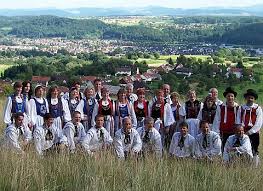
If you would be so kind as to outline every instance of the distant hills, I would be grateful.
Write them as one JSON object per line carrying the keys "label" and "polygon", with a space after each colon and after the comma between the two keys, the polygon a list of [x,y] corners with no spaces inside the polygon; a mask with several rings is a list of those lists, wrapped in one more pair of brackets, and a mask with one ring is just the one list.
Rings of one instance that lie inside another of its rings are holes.
{"label": "distant hills", "polygon": [[248,7],[233,7],[229,8],[215,7],[201,8],[191,9],[171,8],[155,6],[151,6],[138,8],[86,8],[62,9],[51,8],[35,9],[0,9],[0,15],[5,16],[21,16],[28,15],[32,16],[47,15],[51,15],[63,17],[76,17],[99,16],[129,16],[134,15],[157,16],[171,15],[186,16],[208,15],[235,16],[263,16],[263,4],[259,5]]}

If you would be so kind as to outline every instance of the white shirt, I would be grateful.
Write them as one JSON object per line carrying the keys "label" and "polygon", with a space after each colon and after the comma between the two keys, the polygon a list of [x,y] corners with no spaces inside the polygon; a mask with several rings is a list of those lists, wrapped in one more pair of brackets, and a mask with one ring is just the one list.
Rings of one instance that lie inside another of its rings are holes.
{"label": "white shirt", "polygon": [[[23,153],[23,151],[20,144],[21,144],[22,141],[27,141],[27,142],[31,140],[32,138],[32,133],[28,127],[26,126],[22,126],[17,128],[14,124],[10,124],[5,130],[5,140],[4,144],[5,146],[16,150],[17,152],[22,153]],[[22,136],[21,134],[22,132]]]}
{"label": "white shirt", "polygon": [[235,147],[236,149],[236,151],[228,151],[228,149],[232,148],[234,145],[237,139],[237,136],[235,135],[229,136],[229,137],[226,142],[224,149],[223,156],[224,161],[226,162],[230,162],[235,157],[241,155],[246,155],[250,158],[253,158],[252,149],[249,137],[248,136],[244,134],[243,137],[239,138],[241,146],[237,147]]}
{"label": "white shirt", "polygon": [[207,143],[206,147],[204,144],[204,139],[205,135],[202,133],[199,134],[196,139],[197,145],[197,156],[200,157],[207,157],[211,159],[215,156],[221,156],[221,148],[222,142],[219,135],[215,132],[211,131],[206,135]]}
{"label": "white shirt", "polygon": [[146,133],[145,127],[141,127],[137,129],[137,130],[141,138],[142,142],[142,149],[145,154],[150,153],[156,153],[154,154],[158,157],[161,157],[162,155],[162,145],[161,136],[159,132],[154,128],[150,129],[149,132],[148,137],[149,138],[145,137]]}
{"label": "white shirt", "polygon": [[[85,102],[83,98],[81,101],[80,99],[80,101],[77,107],[76,106],[76,111],[78,111],[82,114],[81,115],[82,120],[87,120],[87,116],[84,112],[84,106]],[[94,112],[94,110],[98,111],[98,103],[96,99],[91,98],[87,100],[87,104],[89,104],[89,106],[92,106],[92,104],[95,104],[93,110]],[[95,103],[91,102],[94,101],[95,101]],[[88,113],[90,112],[88,111],[87,111]],[[91,119],[90,119],[91,121],[93,120]],[[93,113],[92,114],[93,116]]]}
{"label": "white shirt", "polygon": [[60,128],[54,125],[53,125],[50,127],[49,128],[52,134],[52,139],[50,140],[46,140],[46,136],[48,132],[48,128],[43,125],[41,126],[37,126],[34,131],[33,136],[34,134],[34,139],[36,150],[38,154],[42,155],[44,150],[46,150],[50,148],[55,144],[60,143],[66,143],[66,138],[63,134],[63,133],[60,129]]}
{"label": "white shirt", "polygon": [[125,156],[124,152],[133,152],[138,153],[141,151],[142,147],[142,142],[139,133],[134,128],[130,129],[130,141],[126,142],[125,137],[125,135],[123,131],[123,128],[122,128],[117,131],[116,131],[114,140],[114,144],[115,148],[118,158],[124,158]]}
{"label": "white shirt", "polygon": [[190,157],[195,157],[196,141],[194,137],[189,134],[187,134],[184,138],[184,142],[181,146],[179,143],[181,138],[181,133],[179,132],[177,132],[173,135],[169,150],[169,153],[174,156],[181,158]]}
{"label": "white shirt", "polygon": [[106,145],[111,145],[113,141],[113,140],[108,131],[103,127],[99,128],[93,127],[92,128],[88,130],[87,134],[83,141],[83,145],[86,150],[89,153],[95,152],[100,150]]}
{"label": "white shirt", "polygon": [[[31,120],[33,124],[33,125],[37,125],[38,126],[43,125],[43,117],[42,117],[38,115],[37,114],[36,104],[34,99],[32,99],[34,98],[30,99],[29,104],[30,105],[29,110],[29,115]],[[45,101],[47,112],[48,114],[49,112],[48,101],[44,98],[36,98],[35,96],[35,98],[38,102],[42,104]]]}
{"label": "white shirt", "polygon": [[132,93],[129,95],[129,99],[128,97],[130,104],[132,104],[133,105],[135,101],[139,100],[138,99],[138,96],[136,94]]}
{"label": "white shirt", "polygon": [[63,130],[64,135],[67,137],[68,146],[70,151],[74,151],[76,147],[75,145],[78,144],[82,144],[83,141],[86,136],[86,134],[84,126],[83,127],[82,123],[76,124],[77,129],[77,133],[76,130],[75,125],[71,122],[67,122],[64,127]]}

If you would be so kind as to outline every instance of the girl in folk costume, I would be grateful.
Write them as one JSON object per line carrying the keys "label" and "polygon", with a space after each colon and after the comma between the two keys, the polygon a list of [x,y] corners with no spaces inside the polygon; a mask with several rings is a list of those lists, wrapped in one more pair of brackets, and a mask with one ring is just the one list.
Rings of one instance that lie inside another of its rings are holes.
{"label": "girl in folk costume", "polygon": [[179,111],[181,107],[181,103],[179,102],[180,98],[180,95],[176,92],[172,92],[170,98],[171,96],[171,103],[172,101],[171,107],[175,121],[175,123],[171,126],[169,131],[170,137],[172,137],[174,133],[174,132],[178,132],[180,131],[179,127],[180,119]]}
{"label": "girl in folk costume", "polygon": [[31,98],[29,102],[30,106],[29,113],[30,118],[34,127],[38,126],[42,126],[44,122],[43,117],[45,114],[49,112],[48,103],[46,99],[44,97],[44,88],[40,85],[38,85],[35,89],[35,97]]}
{"label": "girl in folk costume", "polygon": [[122,127],[122,122],[124,118],[129,117],[131,118],[133,128],[137,128],[137,121],[134,109],[132,103],[131,105],[127,98],[127,94],[125,90],[126,89],[121,88],[118,92],[117,94],[117,98],[118,98],[115,102],[115,130],[113,131],[116,131]]}
{"label": "girl in folk costume", "polygon": [[43,155],[45,152],[50,151],[57,151],[63,149],[67,143],[67,139],[66,138],[63,134],[62,129],[57,126],[53,124],[54,119],[50,113],[46,113],[43,118],[44,118],[44,122],[43,125],[39,126],[36,127],[33,134],[36,150],[39,155]]}
{"label": "girl in folk costume", "polygon": [[86,99],[82,99],[78,105],[76,109],[76,111],[78,111],[81,113],[82,123],[84,125],[86,133],[91,127],[92,127],[95,125],[93,119],[92,121],[93,115],[93,114],[96,115],[94,111],[98,111],[98,105],[97,100],[93,97],[94,95],[94,86],[91,84],[89,84],[85,90],[84,93]]}
{"label": "girl in folk costume", "polygon": [[54,86],[50,88],[47,95],[47,99],[49,107],[49,111],[54,119],[54,125],[61,129],[62,131],[63,125],[63,124],[69,121],[71,121],[71,115],[69,110],[68,103],[65,99],[60,97],[59,95],[59,91],[57,86]]}
{"label": "girl in folk costume", "polygon": [[73,114],[77,107],[80,101],[78,94],[78,90],[74,87],[72,89],[71,87],[69,94],[70,96],[68,102],[69,110],[71,114],[72,117],[73,115]]}
{"label": "girl in folk costume", "polygon": [[26,80],[28,81],[24,81],[22,84],[23,86],[22,92],[23,96],[25,96],[26,97],[28,101],[32,98],[33,93],[32,89],[32,85],[30,81]]}
{"label": "girl in folk costume", "polygon": [[208,122],[210,127],[210,129],[212,129],[212,125],[215,117],[217,105],[216,106],[216,102],[215,98],[210,95],[208,95],[205,100],[203,108],[200,110],[197,118],[201,121],[203,120]]}
{"label": "girl in folk costume", "polygon": [[255,103],[255,99],[256,101],[258,97],[258,95],[256,91],[252,89],[248,89],[246,93],[245,92],[244,97],[246,100],[246,104],[242,105],[241,108],[241,122],[245,132],[249,137],[251,142],[253,154],[253,159],[256,165],[256,167],[259,163],[258,151],[259,141],[260,139],[259,132],[262,126],[263,122],[263,118],[262,109],[259,105]]}
{"label": "girl in folk costume", "polygon": [[216,114],[213,123],[212,128],[214,132],[220,133],[222,141],[222,146],[223,148],[226,142],[226,141],[229,136],[234,134],[234,125],[236,124],[240,124],[240,110],[238,105],[235,101],[235,98],[237,94],[231,87],[228,87],[223,94],[226,99],[226,102],[222,104],[217,106]]}
{"label": "girl in folk costume", "polygon": [[24,121],[24,126],[28,126],[31,128],[30,118],[28,114],[29,110],[29,106],[28,99],[22,93],[22,83],[20,82],[15,82],[13,87],[14,89],[14,93],[10,96],[7,99],[7,101],[4,112],[4,122],[7,126],[12,124],[13,122],[13,118],[16,113],[23,113],[24,115],[23,123]]}
{"label": "girl in folk costume", "polygon": [[[81,84],[79,81],[75,81],[75,83],[74,81],[71,87],[72,88],[76,88],[77,92],[77,99],[80,100],[84,98],[84,96],[82,92],[80,92]],[[64,94],[63,97],[65,100],[69,100],[70,96],[70,92],[69,94],[68,92]]]}
{"label": "girl in folk costume", "polygon": [[94,108],[92,119],[92,120],[95,125],[95,119],[97,115],[98,114],[104,116],[104,125],[103,125],[105,128],[110,134],[112,137],[114,134],[114,108],[115,108],[113,100],[110,97],[109,91],[106,87],[102,88],[101,93],[102,98],[98,103],[98,107]]}
{"label": "girl in folk costume", "polygon": [[181,107],[179,112],[181,119],[186,120],[189,126],[189,132],[192,136],[196,137],[199,133],[199,119],[197,119],[198,114],[201,109],[202,111],[203,105],[203,104],[201,101],[197,100],[197,98],[195,90],[189,90],[187,95],[188,97],[188,101],[186,101],[182,107]]}
{"label": "girl in folk costume", "polygon": [[74,153],[77,148],[82,148],[82,144],[84,139],[86,136],[86,132],[84,127],[81,122],[81,113],[77,111],[74,111],[72,118],[72,121],[67,122],[64,127],[63,130],[64,135],[68,138],[67,139],[68,147],[71,153]]}
{"label": "girl in folk costume", "polygon": [[137,120],[137,128],[145,126],[144,125],[144,120],[147,116],[148,118],[148,107],[149,103],[148,102],[145,98],[145,90],[143,88],[139,88],[138,90],[137,88],[137,92],[138,100],[134,102],[134,108]]}

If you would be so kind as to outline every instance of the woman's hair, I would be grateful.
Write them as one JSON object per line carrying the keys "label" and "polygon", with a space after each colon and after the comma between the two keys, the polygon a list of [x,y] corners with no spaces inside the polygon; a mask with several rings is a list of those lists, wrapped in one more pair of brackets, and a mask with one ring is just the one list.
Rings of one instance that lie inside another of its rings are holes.
{"label": "woman's hair", "polygon": [[53,86],[49,88],[48,92],[46,97],[48,98],[46,99],[51,99],[51,93],[55,91],[57,89],[58,91],[58,86]]}
{"label": "woman's hair", "polygon": [[22,94],[26,93],[25,92],[25,87],[28,85],[26,84],[30,84],[30,89],[28,93],[28,99],[32,99],[31,98],[33,94],[32,85],[30,81],[28,80],[24,81],[23,80],[22,87],[23,85]]}

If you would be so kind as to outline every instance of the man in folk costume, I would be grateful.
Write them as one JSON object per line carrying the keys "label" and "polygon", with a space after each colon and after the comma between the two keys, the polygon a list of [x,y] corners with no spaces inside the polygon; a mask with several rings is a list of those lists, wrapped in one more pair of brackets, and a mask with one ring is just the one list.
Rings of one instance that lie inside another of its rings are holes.
{"label": "man in folk costume", "polygon": [[132,122],[130,118],[128,117],[123,119],[123,127],[117,131],[116,131],[114,139],[114,144],[117,155],[118,158],[122,159],[126,159],[130,156],[137,158],[140,151],[141,151],[142,147],[142,142],[139,134],[136,129],[132,128]]}
{"label": "man in folk costume", "polygon": [[249,137],[247,136],[249,135],[244,134],[244,128],[243,126],[239,124],[240,125],[235,125],[235,134],[228,137],[228,138],[224,147],[223,160],[226,162],[234,162],[239,159],[245,162],[251,162],[253,157],[252,149]]}
{"label": "man in folk costume", "polygon": [[180,130],[180,132],[175,132],[172,138],[172,139],[169,150],[169,154],[178,158],[195,158],[196,148],[196,142],[195,138],[188,133],[188,123],[187,123],[183,121],[179,124]]}
{"label": "man in folk costume", "polygon": [[253,159],[256,165],[257,167],[259,163],[258,151],[258,148],[260,140],[260,137],[259,132],[261,128],[263,123],[263,119],[262,108],[257,104],[254,101],[258,99],[258,95],[256,91],[252,89],[248,89],[246,93],[244,95],[245,101],[246,99],[246,104],[245,104],[240,107],[241,109],[241,122],[245,132],[249,137],[251,142],[253,154]]}
{"label": "man in folk costume", "polygon": [[50,151],[59,151],[64,148],[67,143],[67,139],[64,135],[61,129],[53,124],[54,119],[52,115],[50,113],[46,113],[44,116],[44,124],[41,126],[37,126],[34,131],[33,135],[35,144],[36,150],[39,155],[42,155]]}
{"label": "man in folk costume", "polygon": [[133,93],[133,88],[134,90],[133,84],[129,83],[125,86],[125,87],[127,95],[127,98],[131,105],[132,104],[133,105],[135,101],[137,101],[138,98],[136,94]]}
{"label": "man in folk costume", "polygon": [[66,123],[63,129],[63,132],[64,134],[67,138],[68,147],[71,153],[74,153],[76,149],[80,148],[81,150],[83,142],[83,141],[86,136],[86,132],[84,127],[81,122],[81,113],[77,111],[76,110],[73,114],[72,123],[71,121]]}
{"label": "man in folk costume", "polygon": [[103,88],[102,84],[102,80],[98,78],[96,79],[95,79],[93,83],[94,83],[95,93],[94,97],[97,101],[98,103],[102,97],[102,88]]}
{"label": "man in folk costume", "polygon": [[218,90],[215,88],[211,88],[209,91],[209,96],[210,96],[215,100],[215,104],[218,105],[220,105],[224,102],[220,100],[219,101],[218,94]]}
{"label": "man in folk costume", "polygon": [[197,119],[198,114],[201,109],[202,111],[203,105],[203,104],[201,101],[197,100],[197,98],[195,90],[189,90],[187,95],[188,97],[188,99],[180,109],[179,113],[182,120],[186,120],[189,126],[189,132],[192,136],[196,137],[199,133],[199,119]]}
{"label": "man in folk costume", "polygon": [[[162,89],[164,93],[164,98],[163,96],[164,102],[165,103],[172,104],[172,101],[170,95],[170,89],[171,89],[169,84],[163,84],[162,87]],[[156,95],[154,98],[153,96],[152,102],[156,102],[157,98]]]}
{"label": "man in folk costume", "polygon": [[222,153],[221,154],[221,149],[222,143],[219,134],[210,130],[209,122],[204,120],[200,122],[200,128],[202,133],[199,134],[196,139],[197,145],[197,151],[196,153],[197,157],[201,158],[202,159],[212,160],[218,158],[220,158]]}
{"label": "man in folk costume", "polygon": [[220,134],[222,142],[222,148],[223,148],[225,144],[227,139],[229,136],[234,134],[234,125],[236,124],[240,124],[240,110],[238,105],[235,101],[235,97],[237,96],[237,92],[235,92],[233,88],[229,87],[228,87],[223,94],[226,99],[226,102],[222,104],[217,106],[216,114],[213,122],[212,129],[219,134]]}
{"label": "man in folk costume", "polygon": [[31,99],[30,98],[29,105],[30,103],[29,111],[29,115],[32,122],[32,124],[34,127],[38,126],[42,126],[44,122],[43,116],[50,111],[49,110],[48,102],[44,96],[44,90],[43,86],[39,85],[35,87],[35,97]]}
{"label": "man in folk costume", "polygon": [[24,126],[24,121],[23,123],[24,118],[24,114],[19,112],[13,115],[14,121],[13,123],[9,124],[6,128],[4,132],[4,146],[13,150],[20,154],[23,154],[26,147],[29,143],[32,138],[32,133],[28,127],[29,126]]}
{"label": "man in folk costume", "polygon": [[133,128],[136,128],[137,126],[137,121],[133,105],[131,104],[130,103],[127,98],[127,93],[125,89],[121,88],[118,92],[117,95],[117,99],[115,102],[115,118],[114,120],[115,124],[115,128],[114,130],[115,132],[122,127],[122,122],[124,118],[129,117],[131,118]]}
{"label": "man in folk costume", "polygon": [[93,119],[92,118],[94,125],[95,123],[95,119],[98,113],[99,114],[104,116],[104,125],[103,125],[110,134],[112,136],[114,136],[114,111],[115,105],[114,101],[110,98],[110,94],[108,89],[105,87],[103,87],[101,91],[101,93],[102,97],[98,103],[98,107],[95,107],[92,115]]}
{"label": "man in folk costume", "polygon": [[94,115],[93,111],[95,110],[98,111],[98,105],[97,100],[93,97],[94,95],[94,86],[91,84],[89,84],[86,89],[85,88],[84,94],[86,98],[87,99],[82,99],[76,109],[77,112],[78,110],[81,114],[82,122],[85,128],[86,132],[92,127],[95,125],[93,121],[92,120],[93,115]]}
{"label": "man in folk costume", "polygon": [[99,114],[95,117],[96,125],[90,129],[89,129],[85,138],[83,142],[83,145],[86,151],[91,155],[95,154],[100,151],[103,151],[110,148],[110,147],[113,142],[113,140],[108,131],[103,127],[104,123],[104,116]]}
{"label": "man in folk costume", "polygon": [[210,129],[212,129],[212,125],[215,117],[217,107],[216,103],[215,98],[210,95],[208,95],[205,100],[204,103],[204,105],[202,109],[200,110],[197,118],[201,121],[203,120],[208,122],[210,127]]}
{"label": "man in folk costume", "polygon": [[50,88],[47,95],[47,99],[49,107],[49,111],[54,119],[53,124],[58,127],[62,130],[63,127],[66,122],[71,121],[71,115],[69,110],[68,103],[64,98],[60,97],[58,87],[56,86],[54,86]]}
{"label": "man in folk costume", "polygon": [[144,121],[144,127],[141,127],[137,129],[142,141],[142,152],[143,156],[152,155],[153,153],[156,157],[161,158],[162,156],[162,145],[161,136],[159,132],[154,128],[154,119],[151,117],[146,117]]}
{"label": "man in folk costume", "polygon": [[169,129],[171,125],[175,122],[174,119],[170,104],[164,102],[164,94],[163,90],[157,90],[156,93],[156,98],[157,98],[156,102],[152,103],[149,104],[149,116],[151,116],[155,121],[154,127],[159,131],[162,137],[162,143],[164,144],[162,145],[167,147],[169,143]]}
{"label": "man in folk costume", "polygon": [[138,91],[137,92],[138,100],[134,102],[134,108],[137,120],[137,128],[145,126],[144,125],[144,120],[148,115],[148,107],[149,103],[145,98],[145,89],[141,88],[140,88],[136,90]]}
{"label": "man in folk costume", "polygon": [[29,126],[31,129],[32,125],[30,122],[29,111],[29,104],[28,100],[26,96],[22,95],[22,83],[20,82],[15,82],[13,87],[14,89],[14,93],[10,96],[7,98],[7,102],[4,111],[4,122],[6,125],[7,126],[12,124],[13,123],[14,115],[17,113],[23,113],[24,115],[24,120],[23,118],[24,126]]}

